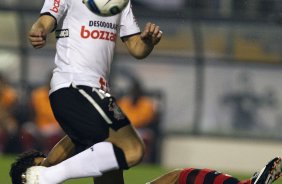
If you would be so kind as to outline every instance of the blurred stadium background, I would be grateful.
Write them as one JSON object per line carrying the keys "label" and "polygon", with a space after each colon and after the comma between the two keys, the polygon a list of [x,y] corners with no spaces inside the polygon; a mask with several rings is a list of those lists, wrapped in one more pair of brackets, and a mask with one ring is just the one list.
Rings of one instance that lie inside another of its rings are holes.
{"label": "blurred stadium background", "polygon": [[[155,165],[160,173],[170,168],[183,167],[208,167],[231,173],[251,173],[261,168],[268,160],[277,155],[282,156],[282,28],[282,2],[278,0],[164,0],[133,0],[136,17],[141,27],[148,21],[157,22],[164,33],[163,39],[150,56],[143,62],[138,62],[127,54],[119,40],[117,47],[117,53],[112,70],[113,72],[111,83],[113,92],[117,97],[127,92],[133,81],[140,81],[149,96],[156,102],[157,112],[157,119],[151,127],[154,134],[152,157],[149,163]],[[16,90],[18,95],[18,103],[15,117],[20,128],[31,122],[28,109],[31,90],[45,83],[47,77],[54,66],[53,59],[55,38],[49,37],[49,44],[44,49],[38,50],[31,48],[27,41],[27,32],[38,16],[43,0],[36,1],[26,0],[0,0],[0,72]],[[7,160],[11,161],[14,155],[24,149],[11,151],[2,150],[1,159],[6,161],[7,155],[13,154]],[[10,143],[16,148],[16,142],[11,139]],[[2,183],[8,183],[5,177]],[[27,139],[21,135],[20,139]]]}

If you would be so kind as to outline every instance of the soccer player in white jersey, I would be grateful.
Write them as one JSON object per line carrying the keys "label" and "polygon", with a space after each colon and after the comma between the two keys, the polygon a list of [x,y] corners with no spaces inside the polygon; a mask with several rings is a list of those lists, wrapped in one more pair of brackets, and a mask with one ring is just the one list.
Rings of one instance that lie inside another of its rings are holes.
{"label": "soccer player in white jersey", "polygon": [[69,178],[86,177],[99,177],[110,171],[115,170],[118,176],[121,176],[121,171],[131,167],[139,163],[144,155],[144,144],[127,118],[116,104],[115,98],[110,95],[109,91],[108,80],[111,63],[113,59],[115,45],[117,37],[121,37],[130,54],[136,58],[143,59],[149,55],[162,36],[159,26],[152,23],[147,23],[143,31],[141,32],[133,15],[130,1],[127,6],[120,14],[109,17],[101,17],[94,14],[88,10],[81,0],[46,0],[41,11],[41,15],[33,25],[29,33],[29,38],[31,45],[35,48],[41,48],[45,45],[47,35],[54,30],[57,38],[55,62],[56,66],[53,72],[53,76],[51,80],[50,101],[55,116],[62,128],[75,145],[77,155],[63,162],[57,166],[47,168],[39,167],[35,167],[31,168],[29,173],[30,179],[27,177],[27,183],[51,184],[60,183]]}

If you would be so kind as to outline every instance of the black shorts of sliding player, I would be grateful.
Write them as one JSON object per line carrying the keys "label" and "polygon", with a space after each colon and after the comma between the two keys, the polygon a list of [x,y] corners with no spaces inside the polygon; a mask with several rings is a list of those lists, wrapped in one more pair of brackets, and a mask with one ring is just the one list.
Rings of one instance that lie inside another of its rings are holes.
{"label": "black shorts of sliding player", "polygon": [[109,134],[109,128],[117,130],[131,123],[130,122],[117,105],[115,98],[104,92],[98,89],[90,87],[84,86],[79,86],[75,87],[71,86],[67,88],[63,88],[51,93],[50,97],[50,101],[53,112],[57,120],[62,128],[65,132],[72,140],[76,146],[78,152],[82,151],[96,143],[103,141],[108,138]]}

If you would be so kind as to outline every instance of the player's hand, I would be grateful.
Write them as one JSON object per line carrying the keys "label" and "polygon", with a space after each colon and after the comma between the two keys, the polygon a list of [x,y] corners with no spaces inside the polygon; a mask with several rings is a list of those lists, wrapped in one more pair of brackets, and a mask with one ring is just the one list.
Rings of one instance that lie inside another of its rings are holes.
{"label": "player's hand", "polygon": [[159,26],[153,23],[149,22],[150,23],[147,23],[145,27],[143,32],[142,32],[140,36],[141,36],[141,38],[145,43],[154,45],[158,44],[161,39],[162,35],[162,31],[161,31]]}
{"label": "player's hand", "polygon": [[47,35],[44,31],[44,28],[39,26],[35,24],[36,25],[33,25],[29,33],[28,37],[30,42],[33,47],[37,49],[40,48],[44,47],[46,43],[46,39]]}

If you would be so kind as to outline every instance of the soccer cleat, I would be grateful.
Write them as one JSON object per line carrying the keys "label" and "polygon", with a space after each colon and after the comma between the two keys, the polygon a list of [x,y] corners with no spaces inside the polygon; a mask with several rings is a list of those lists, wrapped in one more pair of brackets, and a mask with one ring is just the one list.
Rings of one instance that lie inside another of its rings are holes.
{"label": "soccer cleat", "polygon": [[42,166],[34,166],[29,168],[28,168],[25,174],[25,184],[45,184],[44,182],[40,180],[40,171],[46,168]]}
{"label": "soccer cleat", "polygon": [[275,157],[275,158],[268,162],[268,163],[259,173],[254,175],[251,180],[252,182],[252,184],[270,184],[272,183],[279,178],[282,174],[281,168],[282,170],[281,158],[279,157]]}

